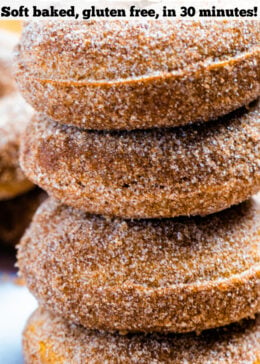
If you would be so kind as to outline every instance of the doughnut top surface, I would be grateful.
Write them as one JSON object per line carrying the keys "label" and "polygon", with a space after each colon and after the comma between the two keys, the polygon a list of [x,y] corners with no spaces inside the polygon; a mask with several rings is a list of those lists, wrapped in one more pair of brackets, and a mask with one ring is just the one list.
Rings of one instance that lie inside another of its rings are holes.
{"label": "doughnut top surface", "polygon": [[186,21],[165,19],[156,21],[148,20],[118,20],[112,19],[111,21],[101,20],[77,21],[34,21],[27,23],[23,30],[20,47],[20,62],[28,73],[38,78],[65,81],[78,81],[82,82],[125,81],[131,79],[156,77],[173,73],[180,73],[187,68],[200,70],[201,66],[210,63],[225,61],[259,47],[260,35],[260,25],[258,21],[240,20]]}

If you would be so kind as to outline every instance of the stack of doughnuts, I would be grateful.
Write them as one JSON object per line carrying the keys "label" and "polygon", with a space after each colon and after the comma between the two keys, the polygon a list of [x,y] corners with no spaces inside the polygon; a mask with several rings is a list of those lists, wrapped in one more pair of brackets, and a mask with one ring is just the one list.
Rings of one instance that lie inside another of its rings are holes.
{"label": "stack of doughnuts", "polygon": [[12,73],[12,55],[13,47],[18,43],[18,37],[12,33],[1,30],[0,33],[0,242],[10,245],[14,245],[19,240],[30,221],[39,204],[43,199],[43,194],[38,191],[31,191],[35,185],[28,179],[22,171],[19,164],[19,151],[22,135],[33,113],[32,109],[17,92]]}
{"label": "stack of doughnuts", "polygon": [[260,200],[255,196],[260,190],[260,102],[260,25],[258,21],[239,20],[187,21],[162,19],[155,21],[148,20],[32,21],[25,25],[16,53],[16,76],[20,90],[26,99],[37,111],[24,133],[20,160],[23,170],[30,180],[47,191],[50,197],[39,208],[19,247],[18,262],[20,273],[41,307],[29,318],[23,337],[25,363],[241,363],[255,364],[260,361],[260,293],[259,289],[260,277]]}

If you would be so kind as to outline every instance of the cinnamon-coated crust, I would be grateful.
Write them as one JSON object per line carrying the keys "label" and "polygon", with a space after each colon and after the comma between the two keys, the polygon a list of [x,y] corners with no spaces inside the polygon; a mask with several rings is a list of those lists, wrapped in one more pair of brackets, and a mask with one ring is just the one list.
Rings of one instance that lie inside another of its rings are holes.
{"label": "cinnamon-coated crust", "polygon": [[255,199],[217,214],[204,217],[151,220],[129,220],[109,219],[85,214],[81,211],[61,205],[50,198],[38,210],[19,247],[18,263],[22,276],[26,281],[28,287],[45,309],[63,316],[70,322],[78,323],[90,329],[126,332],[180,332],[199,331],[229,324],[254,315],[260,310],[259,280],[260,274],[259,239],[260,232],[259,203]]}
{"label": "cinnamon-coated crust", "polygon": [[259,191],[260,185],[259,153],[260,135],[260,102],[256,101],[247,109],[242,109],[218,120],[203,124],[171,129],[123,132],[98,132],[81,130],[74,127],[63,126],[48,119],[42,115],[37,115],[27,129],[21,148],[21,165],[28,178],[43,188],[50,194],[64,203],[95,214],[133,218],[175,217],[181,215],[204,215],[216,212],[245,200]]}
{"label": "cinnamon-coated crust", "polygon": [[15,245],[19,240],[22,236],[25,230],[29,225],[35,212],[40,204],[43,202],[47,195],[42,191],[37,188],[13,199],[0,202],[0,242],[9,245]]}
{"label": "cinnamon-coated crust", "polygon": [[15,197],[28,191],[33,188],[33,183],[28,180],[22,171],[19,164],[19,152],[22,135],[33,114],[31,107],[28,105],[18,93],[10,93],[10,94],[0,99],[0,200],[9,199]]}
{"label": "cinnamon-coated crust", "polygon": [[221,116],[249,103],[260,95],[260,77],[259,73],[260,47],[260,26],[258,21],[240,20],[183,21],[174,19],[131,21],[126,19],[105,21],[32,21],[25,26],[16,57],[16,77],[20,88],[27,101],[32,104],[37,111],[44,113],[54,120],[88,129],[108,130],[115,129],[130,129],[159,127],[171,127],[199,121],[207,121]]}
{"label": "cinnamon-coated crust", "polygon": [[146,335],[138,334],[124,336],[102,332],[88,330],[72,324],[39,308],[30,318],[23,334],[23,345],[26,364],[34,364],[38,363],[51,364],[80,363],[108,363],[129,364],[133,363],[148,364],[152,363],[175,364],[206,364],[211,363],[218,364],[222,363],[229,364],[260,364],[260,321],[258,316],[256,320],[245,321],[223,328],[204,332],[199,336],[192,334],[167,336],[155,334]]}

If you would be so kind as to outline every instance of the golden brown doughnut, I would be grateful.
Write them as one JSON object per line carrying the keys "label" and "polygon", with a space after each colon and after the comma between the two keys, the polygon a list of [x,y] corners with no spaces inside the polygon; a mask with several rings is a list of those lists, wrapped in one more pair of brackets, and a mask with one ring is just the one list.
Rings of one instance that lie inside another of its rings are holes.
{"label": "golden brown doughnut", "polygon": [[11,32],[5,31],[1,29],[0,32],[0,98],[15,90],[16,86],[13,77],[13,66],[12,62],[13,54],[13,49],[17,44],[19,39],[18,36]]}
{"label": "golden brown doughnut", "polygon": [[143,20],[79,21],[33,21],[25,25],[16,58],[16,75],[20,88],[26,99],[37,111],[45,113],[54,120],[88,129],[108,130],[113,129],[132,129],[183,125],[192,122],[214,119],[249,103],[260,95],[260,76],[259,72],[260,48],[260,25],[259,21],[239,20],[184,21],[165,19],[156,21]]}
{"label": "golden brown doughnut", "polygon": [[31,189],[34,185],[25,176],[20,168],[19,161],[19,152],[22,134],[24,131],[33,113],[31,107],[27,105],[21,96],[16,93],[11,93],[11,94],[0,99],[0,200],[12,198],[25,192]]}
{"label": "golden brown doughnut", "polygon": [[260,103],[258,100],[247,113],[245,108],[219,120],[204,124],[172,129],[123,132],[98,132],[81,130],[74,127],[62,126],[39,114],[28,127],[21,148],[21,165],[27,177],[64,203],[81,209],[91,213],[132,218],[172,217],[182,215],[204,215],[216,212],[243,201],[259,191],[260,183],[259,151],[260,139]]}
{"label": "golden brown doughnut", "polygon": [[6,244],[11,245],[15,245],[19,240],[30,223],[33,216],[38,206],[43,202],[47,195],[42,191],[38,189],[34,189],[34,190],[10,200],[0,201],[0,242]]}
{"label": "golden brown doughnut", "polygon": [[20,272],[30,290],[38,299],[40,306],[62,316],[71,322],[78,323],[90,329],[98,329],[110,331],[179,332],[199,331],[229,324],[254,315],[260,311],[260,294],[259,290],[260,272],[259,238],[260,232],[260,203],[252,200],[217,214],[203,217],[150,220],[112,220],[97,216],[89,215],[49,199],[41,205],[19,246],[18,261]]}
{"label": "golden brown doughnut", "polygon": [[133,363],[144,364],[158,363],[171,364],[207,364],[211,363],[218,364],[260,364],[260,319],[244,321],[224,328],[204,332],[199,336],[192,334],[167,336],[155,334],[147,335],[137,334],[124,336],[88,330],[76,325],[67,323],[66,321],[39,308],[30,318],[24,331],[23,338],[23,345],[26,364],[54,364],[77,363],[106,363],[129,364]]}

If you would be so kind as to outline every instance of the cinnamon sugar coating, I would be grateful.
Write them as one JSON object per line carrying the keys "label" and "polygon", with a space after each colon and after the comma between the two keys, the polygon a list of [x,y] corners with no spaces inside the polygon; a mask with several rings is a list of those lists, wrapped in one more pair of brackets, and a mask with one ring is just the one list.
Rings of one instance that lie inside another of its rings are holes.
{"label": "cinnamon sugar coating", "polygon": [[0,98],[8,94],[16,89],[16,86],[13,77],[13,49],[17,44],[19,39],[18,36],[8,31],[0,30]]}
{"label": "cinnamon sugar coating", "polygon": [[18,93],[10,93],[9,95],[0,99],[0,200],[5,199],[12,198],[25,192],[31,189],[33,185],[25,176],[20,168],[19,161],[19,152],[22,135],[32,116],[33,112],[31,108]]}
{"label": "cinnamon sugar coating", "polygon": [[2,201],[0,203],[0,242],[6,244],[10,245],[14,245],[18,243],[25,230],[29,225],[35,212],[40,204],[43,202],[47,195],[42,191],[38,189],[34,189],[34,190],[10,200]]}
{"label": "cinnamon sugar coating", "polygon": [[39,308],[29,319],[23,335],[23,344],[26,364],[40,363],[51,364],[80,363],[90,363],[94,364],[107,363],[129,364],[133,363],[146,364],[156,363],[173,364],[207,364],[211,363],[218,364],[222,363],[229,364],[258,364],[260,359],[260,322],[259,317],[255,320],[244,321],[224,328],[207,331],[198,336],[192,334],[167,336],[155,334],[145,335],[139,334],[122,336],[103,332],[90,331],[70,323]]}
{"label": "cinnamon sugar coating", "polygon": [[135,220],[106,219],[100,216],[88,215],[81,211],[62,205],[49,198],[38,210],[30,227],[19,245],[18,262],[20,273],[26,281],[28,287],[44,308],[62,316],[70,322],[81,324],[90,329],[126,332],[181,332],[198,331],[225,325],[253,315],[260,311],[260,297],[259,293],[260,265],[259,245],[260,229],[260,204],[254,199],[216,214],[205,217],[167,219]]}
{"label": "cinnamon sugar coating", "polygon": [[48,119],[42,115],[37,115],[27,129],[21,148],[21,165],[29,179],[43,188],[51,195],[64,203],[81,209],[91,213],[132,218],[172,217],[182,215],[204,215],[216,212],[245,200],[259,191],[260,183],[259,153],[260,135],[259,101],[251,105],[250,110],[242,109],[221,119],[204,124],[172,129],[153,129],[145,131],[117,132],[98,132],[81,130],[74,127],[63,126]]}
{"label": "cinnamon sugar coating", "polygon": [[21,90],[27,101],[33,105],[35,109],[64,124],[69,124],[88,129],[108,130],[113,129],[132,129],[183,125],[188,123],[213,119],[228,113],[252,101],[260,95],[260,76],[259,72],[260,48],[260,25],[258,21],[234,20],[187,21],[166,19],[156,21],[148,20],[111,20],[94,21],[31,21],[24,28],[20,44],[17,48],[16,63],[16,77]]}

